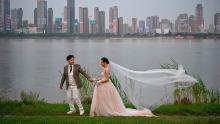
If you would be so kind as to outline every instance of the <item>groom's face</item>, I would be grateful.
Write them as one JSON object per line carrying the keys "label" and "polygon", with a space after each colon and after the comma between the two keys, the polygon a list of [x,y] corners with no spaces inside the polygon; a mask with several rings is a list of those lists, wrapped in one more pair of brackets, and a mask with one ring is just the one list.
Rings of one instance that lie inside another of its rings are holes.
{"label": "groom's face", "polygon": [[68,60],[68,62],[71,66],[72,65],[75,63],[75,59],[74,58],[70,58],[72,59]]}

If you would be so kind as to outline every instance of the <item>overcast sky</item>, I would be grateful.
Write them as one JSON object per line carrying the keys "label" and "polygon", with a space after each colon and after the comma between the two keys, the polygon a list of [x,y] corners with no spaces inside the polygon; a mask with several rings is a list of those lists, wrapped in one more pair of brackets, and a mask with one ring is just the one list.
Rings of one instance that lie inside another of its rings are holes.
{"label": "overcast sky", "polygon": [[[106,13],[106,22],[108,25],[108,18],[109,14],[108,13],[109,7],[116,5],[119,7],[119,16],[122,16],[127,23],[131,24],[131,18],[136,16],[139,20],[142,19],[146,20],[146,17],[149,16],[153,15],[157,15],[161,18],[167,18],[171,20],[172,21],[174,21],[178,15],[178,14],[183,13],[194,14],[195,10],[196,4],[201,3],[202,3],[204,8],[205,26],[208,27],[209,24],[213,24],[214,22],[214,14],[218,12],[219,14],[220,12],[220,0],[76,0],[76,18],[78,18],[78,15],[79,7],[88,7],[89,9],[89,15],[93,17],[94,7],[98,6],[100,9],[105,11]],[[32,24],[33,22],[33,11],[37,6],[37,0],[11,0],[11,9],[16,8],[23,8],[24,12],[24,19],[28,19]],[[62,17],[63,11],[63,9],[67,2],[66,1],[68,0],[47,0],[48,2],[48,8],[53,8],[54,12],[54,17]]]}

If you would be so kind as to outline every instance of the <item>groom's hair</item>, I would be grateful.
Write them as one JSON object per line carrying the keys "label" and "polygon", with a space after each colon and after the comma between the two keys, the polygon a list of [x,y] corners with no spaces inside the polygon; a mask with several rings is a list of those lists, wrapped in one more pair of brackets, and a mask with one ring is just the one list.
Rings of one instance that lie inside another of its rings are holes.
{"label": "groom's hair", "polygon": [[67,61],[71,59],[72,58],[74,58],[74,55],[68,55],[66,58]]}

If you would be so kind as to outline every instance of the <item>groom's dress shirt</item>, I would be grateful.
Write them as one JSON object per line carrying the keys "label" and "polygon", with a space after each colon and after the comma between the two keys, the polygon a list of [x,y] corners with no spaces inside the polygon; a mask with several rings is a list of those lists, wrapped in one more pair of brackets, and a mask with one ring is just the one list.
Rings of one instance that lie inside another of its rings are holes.
{"label": "groom's dress shirt", "polygon": [[75,80],[73,76],[74,72],[74,65],[70,65],[68,66],[68,70],[69,82],[70,86],[76,86],[76,84]]}

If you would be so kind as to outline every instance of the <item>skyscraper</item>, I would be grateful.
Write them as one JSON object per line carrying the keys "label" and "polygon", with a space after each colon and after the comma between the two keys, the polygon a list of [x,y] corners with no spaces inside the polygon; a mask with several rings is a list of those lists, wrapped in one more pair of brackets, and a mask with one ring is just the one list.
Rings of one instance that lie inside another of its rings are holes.
{"label": "skyscraper", "polygon": [[68,17],[67,12],[67,6],[65,6],[64,9],[63,21],[66,22],[67,22],[67,15]]}
{"label": "skyscraper", "polygon": [[151,24],[152,22],[151,27],[152,25],[151,29],[152,27],[152,32],[155,33],[156,31],[156,29],[160,28],[159,21],[159,17],[157,16],[151,16]]}
{"label": "skyscraper", "polygon": [[99,14],[100,18],[99,25],[100,25],[99,28],[100,33],[105,33],[105,12],[104,11],[100,11]]}
{"label": "skyscraper", "polygon": [[109,9],[109,29],[111,33],[118,34],[118,7],[116,6],[112,7]]}
{"label": "skyscraper", "polygon": [[100,12],[98,7],[95,7],[94,10],[94,19],[96,23],[95,26],[95,31],[96,33],[100,33]]}
{"label": "skyscraper", "polygon": [[167,19],[162,19],[161,22],[161,30],[163,34],[168,34],[171,29],[171,22]]}
{"label": "skyscraper", "polygon": [[214,16],[214,21],[215,31],[216,33],[220,33],[220,13],[216,13]]}
{"label": "skyscraper", "polygon": [[179,14],[179,15],[176,20],[175,22],[175,26],[176,32],[189,32],[190,30],[189,25],[189,21],[188,14],[186,13],[182,13],[184,14]]}
{"label": "skyscraper", "polygon": [[123,17],[119,17],[118,22],[118,27],[119,27],[118,31],[119,29],[118,33],[119,35],[123,35],[124,34],[123,31]]}
{"label": "skyscraper", "polygon": [[190,15],[189,18],[189,28],[190,28],[189,32],[194,33],[196,32],[196,23],[195,16],[194,15]]}
{"label": "skyscraper", "polygon": [[55,32],[57,33],[61,33],[62,31],[62,18],[55,18]]}
{"label": "skyscraper", "polygon": [[11,11],[10,8],[10,0],[1,0],[0,2],[1,6],[0,6],[1,8],[0,9],[1,13],[0,11],[1,15],[0,28],[1,31],[10,32],[11,30],[11,26],[10,11]]}
{"label": "skyscraper", "polygon": [[13,32],[16,31],[18,23],[17,16],[17,9],[12,9],[11,12],[11,29]]}
{"label": "skyscraper", "polygon": [[47,32],[47,1],[45,0],[37,0],[37,11],[38,25],[38,32],[42,32],[45,33]]}
{"label": "skyscraper", "polygon": [[112,33],[112,27],[113,23],[112,25],[113,21],[113,8],[111,6],[109,9],[109,32]]}
{"label": "skyscraper", "polygon": [[136,34],[137,32],[137,18],[132,18],[132,34]]}
{"label": "skyscraper", "polygon": [[88,12],[88,8],[84,7],[80,7],[79,10],[79,15],[80,29],[80,33],[89,33],[89,23]]}
{"label": "skyscraper", "polygon": [[22,28],[23,15],[23,11],[22,8],[19,8],[17,11],[17,27],[18,29]]}
{"label": "skyscraper", "polygon": [[38,25],[38,21],[37,12],[37,8],[35,8],[34,11],[34,26],[37,27]]}
{"label": "skyscraper", "polygon": [[196,23],[197,28],[197,32],[204,32],[204,19],[203,12],[203,8],[202,4],[197,4],[195,13]]}
{"label": "skyscraper", "polygon": [[140,20],[139,23],[139,30],[138,30],[140,34],[145,34],[146,32],[145,25],[145,21],[144,20]]}
{"label": "skyscraper", "polygon": [[52,8],[48,8],[48,30],[47,28],[48,33],[52,33],[53,31],[53,9]]}
{"label": "skyscraper", "polygon": [[4,0],[0,0],[0,32],[3,32],[4,30]]}
{"label": "skyscraper", "polygon": [[67,0],[67,26],[68,30],[66,30],[70,33],[74,33],[74,25],[75,21],[74,23],[75,19],[75,0]]}

